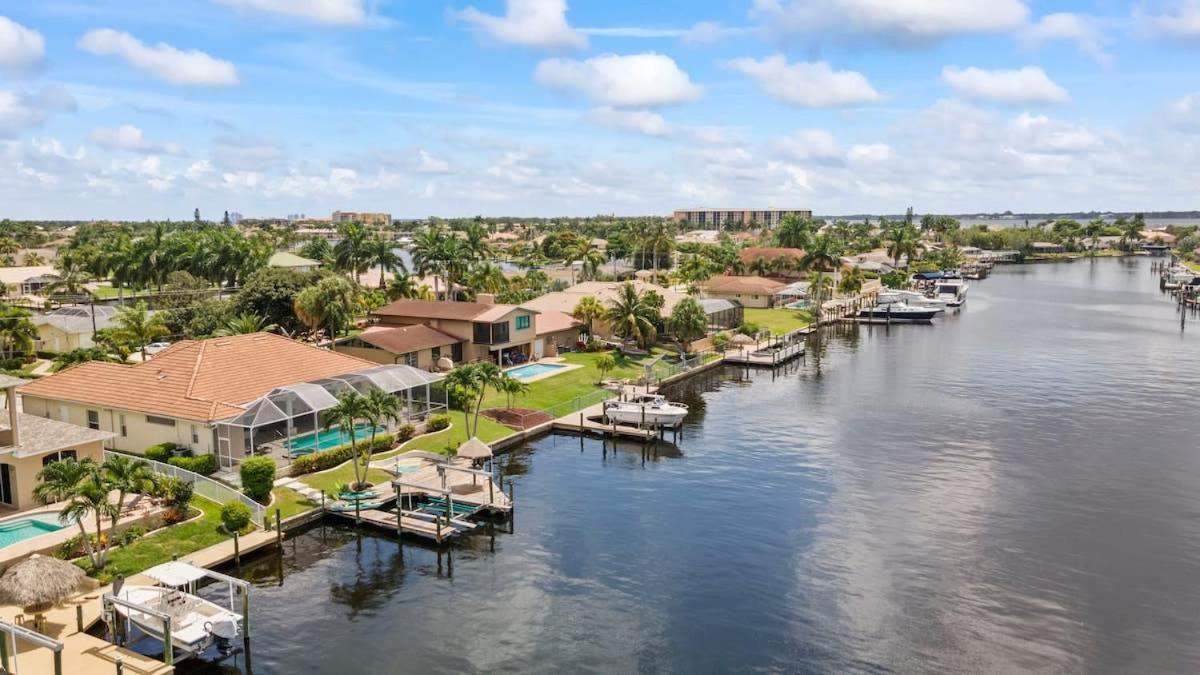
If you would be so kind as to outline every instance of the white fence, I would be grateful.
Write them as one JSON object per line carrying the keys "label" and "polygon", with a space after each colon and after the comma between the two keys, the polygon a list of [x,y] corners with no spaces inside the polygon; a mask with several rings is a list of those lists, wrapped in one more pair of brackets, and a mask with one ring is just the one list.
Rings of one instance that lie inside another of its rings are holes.
{"label": "white fence", "polygon": [[193,484],[194,493],[222,505],[234,501],[241,501],[250,509],[252,521],[260,528],[266,529],[266,508],[246,495],[229,486],[194,472],[173,465],[155,461],[136,455],[121,453],[105,449],[103,454],[106,460],[111,456],[131,457],[146,462],[156,474],[172,477]]}

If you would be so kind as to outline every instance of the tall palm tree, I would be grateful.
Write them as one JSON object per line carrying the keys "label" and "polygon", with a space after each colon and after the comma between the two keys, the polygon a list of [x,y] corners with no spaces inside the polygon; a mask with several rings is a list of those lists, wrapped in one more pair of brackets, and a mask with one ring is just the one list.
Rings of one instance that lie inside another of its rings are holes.
{"label": "tall palm tree", "polygon": [[15,256],[23,249],[16,239],[8,236],[0,236],[0,256]]}
{"label": "tall palm tree", "polygon": [[530,385],[522,380],[506,375],[502,375],[499,380],[494,386],[499,393],[505,394],[506,398],[506,405],[509,409],[514,407],[516,397],[527,394],[530,390]]}
{"label": "tall palm tree", "polygon": [[838,284],[838,291],[844,295],[853,295],[861,291],[864,284],[864,277],[861,269],[854,267],[843,273]]}
{"label": "tall palm tree", "polygon": [[593,325],[595,320],[602,319],[605,315],[606,311],[600,300],[594,296],[584,296],[578,302],[572,312],[572,316],[577,320],[585,323],[587,327],[587,332],[589,336],[593,335]]}
{"label": "tall palm tree", "polygon": [[358,450],[356,442],[357,438],[356,428],[359,422],[370,418],[372,413],[366,397],[356,391],[347,391],[337,396],[337,403],[332,407],[324,411],[322,417],[323,430],[329,430],[332,426],[337,425],[343,433],[349,433],[355,478],[353,489],[358,490],[367,487],[361,470]]}
{"label": "tall palm tree", "polygon": [[918,238],[914,229],[901,222],[892,223],[886,237],[889,241],[888,253],[893,259],[894,267],[899,267],[899,262],[902,257],[906,257],[911,261],[916,256],[918,249]]}
{"label": "tall palm tree", "polygon": [[74,302],[82,298],[90,298],[92,294],[85,284],[90,279],[90,275],[84,266],[80,256],[69,252],[63,252],[56,260],[57,279],[46,286],[43,292],[48,296],[68,296]]}
{"label": "tall palm tree", "polygon": [[477,265],[471,274],[470,285],[475,292],[494,293],[500,293],[508,288],[509,283],[500,267],[491,263],[484,262]]}
{"label": "tall palm tree", "polygon": [[811,220],[805,219],[791,214],[784,216],[775,232],[776,238],[779,246],[793,248],[803,249],[808,246],[813,229]]}
{"label": "tall palm tree", "polygon": [[276,332],[278,328],[277,324],[272,323],[264,316],[252,313],[244,313],[229,318],[222,327],[214,331],[214,336],[221,337],[250,334],[260,332]]}
{"label": "tall palm tree", "polygon": [[[37,475],[38,484],[34,487],[33,498],[40,504],[46,505],[67,502],[66,506],[59,514],[60,521],[65,525],[72,522],[76,523],[80,530],[80,537],[94,569],[99,569],[101,565],[91,537],[87,531],[84,520],[93,510],[88,506],[97,504],[95,490],[89,490],[86,499],[81,499],[75,503],[83,491],[82,486],[89,482],[98,469],[93,460],[89,458],[81,460],[69,459],[52,462],[44,467]],[[97,532],[100,531],[100,517],[106,514],[107,510],[102,506],[97,512]],[[101,496],[102,502],[107,503],[107,490]]]}
{"label": "tall palm tree", "polygon": [[38,332],[36,326],[32,321],[30,312],[20,308],[0,304],[0,356],[6,359],[14,358],[18,353],[26,354],[32,352],[38,338]]}
{"label": "tall palm tree", "polygon": [[141,351],[143,361],[147,360],[146,346],[158,338],[169,335],[169,330],[166,325],[164,316],[161,312],[149,313],[145,301],[140,301],[134,306],[128,306],[120,308],[115,318],[116,325],[114,333],[116,339],[126,344],[130,350],[137,349]]}
{"label": "tall palm tree", "polygon": [[1095,256],[1099,242],[1099,238],[1108,224],[1101,218],[1095,218],[1087,223],[1083,229],[1084,236],[1088,238],[1089,242],[1089,256]]}
{"label": "tall palm tree", "polygon": [[[123,510],[125,497],[132,493],[148,494],[158,485],[158,478],[146,461],[114,454],[104,461],[100,468],[103,473],[102,483],[108,490],[117,492],[117,499],[109,515],[111,520],[110,533],[115,533]],[[101,553],[102,559],[106,558],[114,537],[110,535],[106,539]]]}
{"label": "tall palm tree", "polygon": [[379,389],[372,389],[365,397],[371,424],[370,448],[366,454],[368,458],[375,445],[376,434],[378,426],[399,422],[403,415],[403,406],[397,396]]}
{"label": "tall palm tree", "polygon": [[432,225],[417,232],[413,242],[412,257],[417,274],[434,276],[434,293],[436,298],[440,295],[439,280],[447,272],[446,248],[444,244],[445,239],[440,229]]}
{"label": "tall palm tree", "polygon": [[134,242],[132,253],[137,262],[136,266],[138,281],[153,283],[161,293],[167,274],[173,270],[168,260],[169,250],[169,237],[164,223],[155,223],[148,233]]}
{"label": "tall palm tree", "polygon": [[582,262],[582,270],[584,278],[594,280],[599,278],[601,269],[607,258],[606,254],[595,245],[589,241],[582,248],[576,259]]}
{"label": "tall palm tree", "polygon": [[356,286],[347,279],[338,276],[324,277],[316,284],[306,288],[296,295],[294,302],[294,309],[298,318],[312,329],[325,328],[328,332],[329,338],[335,341],[341,331],[353,318],[356,305]]}
{"label": "tall palm tree", "polygon": [[656,323],[659,319],[657,312],[635,288],[632,283],[627,282],[620,287],[616,297],[611,300],[605,315],[615,334],[628,339],[633,339],[640,347],[647,348],[653,343],[657,333]]}
{"label": "tall palm tree", "polygon": [[389,272],[394,274],[399,273],[407,274],[407,269],[401,257],[395,252],[394,243],[379,236],[366,241],[364,253],[366,263],[370,266],[378,266],[380,270],[378,289],[384,289],[386,280],[385,274]]}
{"label": "tall palm tree", "polygon": [[1128,251],[1133,249],[1133,245],[1144,238],[1142,232],[1144,225],[1144,220],[1135,217],[1135,218],[1126,222],[1124,218],[1118,219],[1117,224],[1121,231],[1121,245],[1124,250]]}
{"label": "tall palm tree", "polygon": [[341,239],[334,248],[334,266],[341,271],[347,271],[352,272],[355,283],[359,284],[361,273],[367,268],[368,250],[370,239],[369,234],[362,224],[355,222],[339,224],[338,231]]}
{"label": "tall palm tree", "polygon": [[298,252],[300,256],[323,263],[329,263],[333,261],[334,255],[333,247],[328,240],[322,237],[314,237],[307,242],[300,248]]}
{"label": "tall palm tree", "polygon": [[46,259],[43,255],[35,251],[29,251],[23,257],[22,264],[29,267],[45,265]]}
{"label": "tall palm tree", "polygon": [[400,274],[393,277],[388,283],[386,293],[388,300],[393,301],[399,299],[411,299],[420,297],[420,290],[417,286],[412,276],[405,274]]}

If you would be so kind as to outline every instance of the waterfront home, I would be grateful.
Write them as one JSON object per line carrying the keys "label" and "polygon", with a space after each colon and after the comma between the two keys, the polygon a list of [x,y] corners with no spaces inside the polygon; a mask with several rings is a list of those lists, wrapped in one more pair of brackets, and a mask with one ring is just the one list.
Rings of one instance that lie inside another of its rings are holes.
{"label": "waterfront home", "polygon": [[1176,237],[1165,230],[1144,230],[1140,232],[1143,241],[1158,244],[1174,244],[1176,241]]}
{"label": "waterfront home", "polygon": [[[548,293],[522,304],[521,307],[540,312],[557,312],[568,315],[572,314],[582,298],[590,296],[597,298],[604,307],[610,307],[624,283],[631,283],[639,294],[654,292],[661,296],[664,302],[661,312],[663,316],[668,316],[677,304],[688,295],[639,279],[627,282],[611,282],[591,281],[578,283],[562,291]],[[592,331],[596,337],[612,337],[611,328],[606,321],[600,319],[593,322]]]}
{"label": "waterfront home", "polygon": [[35,348],[39,351],[59,353],[94,346],[93,337],[95,331],[110,328],[115,325],[115,320],[118,310],[115,306],[105,305],[93,305],[89,306],[64,306],[45,314],[35,315],[32,320],[39,333]]}
{"label": "waterfront home", "polygon": [[1051,242],[1035,242],[1031,244],[1031,250],[1036,255],[1055,254],[1066,253],[1065,245]]}
{"label": "waterfront home", "polygon": [[784,247],[748,247],[739,251],[739,258],[742,264],[748,269],[760,260],[770,266],[773,272],[783,276],[798,276],[796,268],[806,255],[804,249]]}
{"label": "waterfront home", "polygon": [[264,444],[314,432],[320,424],[319,412],[335,405],[337,393],[381,389],[402,398],[407,416],[421,417],[431,409],[444,407],[444,391],[430,389],[442,377],[404,365],[381,365],[267,333],[177,342],[156,355],[152,361],[133,364],[90,362],[79,364],[24,385],[21,390],[25,413],[112,434],[107,447],[138,453],[155,444],[170,443],[192,454],[215,454],[223,467],[231,467]]}
{"label": "waterfront home", "polygon": [[0,267],[0,295],[12,298],[39,294],[44,288],[59,279],[53,266],[15,266],[13,267]]}
{"label": "waterfront home", "polygon": [[318,269],[322,264],[318,261],[313,260],[288,252],[276,252],[268,259],[268,266],[271,267],[292,269],[298,272],[310,272]]}
{"label": "waterfront home", "polygon": [[545,341],[538,339],[534,319],[538,311],[514,305],[496,303],[491,294],[478,294],[476,302],[461,302],[403,299],[395,301],[370,313],[370,317],[378,326],[389,328],[423,325],[458,340],[449,346],[449,357],[455,362],[489,360],[501,364],[509,364],[544,356]]}
{"label": "waterfront home", "polygon": [[778,294],[787,284],[777,280],[756,276],[728,276],[722,275],[713,277],[700,284],[704,297],[736,301],[743,307],[758,308],[770,308],[775,306]]}
{"label": "waterfront home", "polygon": [[458,337],[443,332],[424,324],[413,324],[400,326],[372,325],[356,336],[340,339],[335,347],[339,353],[347,354],[378,363],[402,364],[427,370],[436,369],[439,361],[444,357],[454,362],[455,354],[461,359],[464,341]]}
{"label": "waterfront home", "polygon": [[32,493],[38,483],[37,476],[45,465],[61,459],[92,459],[98,462],[103,461],[103,442],[112,437],[110,432],[95,430],[20,412],[17,397],[17,388],[28,383],[28,381],[0,374],[0,388],[4,394],[5,413],[0,422],[0,512],[12,510],[21,511],[37,506]]}

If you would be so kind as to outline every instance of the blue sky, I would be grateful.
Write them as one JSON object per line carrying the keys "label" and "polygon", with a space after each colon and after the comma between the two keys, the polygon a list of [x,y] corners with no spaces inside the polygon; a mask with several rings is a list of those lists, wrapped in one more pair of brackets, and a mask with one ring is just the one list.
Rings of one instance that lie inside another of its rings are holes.
{"label": "blue sky", "polygon": [[8,1],[0,3],[0,194],[5,216],[23,218],[188,218],[195,207],[211,218],[226,209],[252,216],[381,209],[399,216],[658,214],[689,206],[806,206],[819,213],[948,212],[1103,209],[1148,210],[1196,208],[1200,138],[1200,0],[1041,2],[1022,0],[679,0],[174,0],[170,3],[105,0]]}

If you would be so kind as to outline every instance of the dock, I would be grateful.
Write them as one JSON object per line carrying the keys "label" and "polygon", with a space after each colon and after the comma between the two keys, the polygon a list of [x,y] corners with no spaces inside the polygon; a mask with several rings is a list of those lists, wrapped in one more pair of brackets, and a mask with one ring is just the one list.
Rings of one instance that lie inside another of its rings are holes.
{"label": "dock", "polygon": [[554,430],[586,435],[600,436],[614,438],[627,438],[645,442],[657,438],[658,432],[654,429],[641,427],[634,425],[625,425],[612,422],[605,422],[604,403],[602,402],[583,409],[578,412],[566,415],[555,420],[553,424]]}
{"label": "dock", "polygon": [[726,350],[724,358],[727,364],[767,367],[774,367],[788,362],[796,358],[804,356],[806,347],[804,340],[801,338],[788,344],[778,344],[760,348],[753,348],[745,347],[738,350]]}

